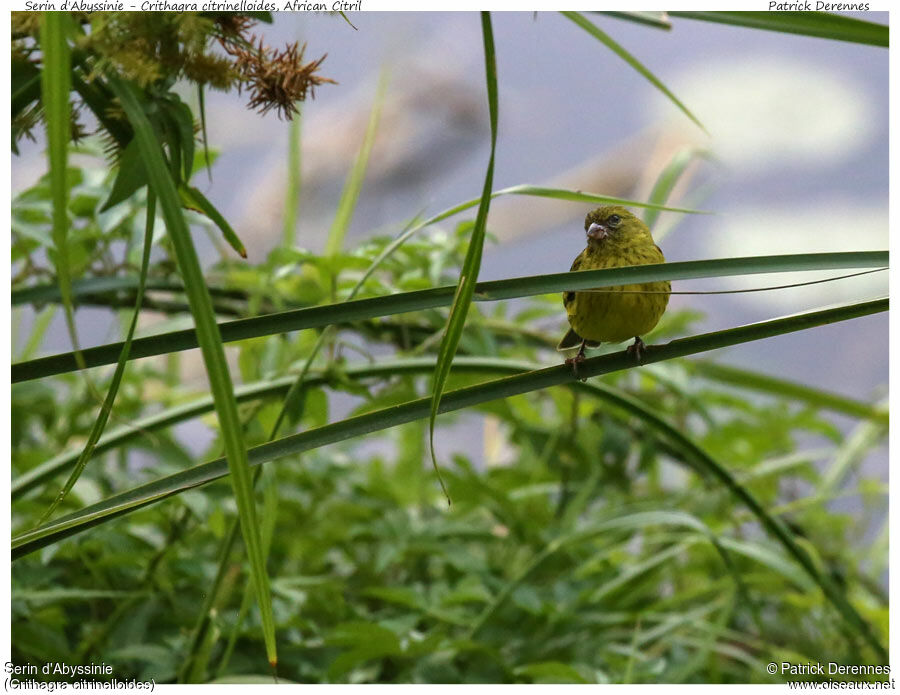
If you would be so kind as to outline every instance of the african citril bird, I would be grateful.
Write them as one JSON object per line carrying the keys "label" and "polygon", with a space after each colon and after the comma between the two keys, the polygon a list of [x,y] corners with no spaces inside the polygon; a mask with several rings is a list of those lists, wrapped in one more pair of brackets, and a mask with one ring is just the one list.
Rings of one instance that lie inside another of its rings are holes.
{"label": "african citril bird", "polygon": [[[562,296],[571,328],[556,347],[560,351],[580,346],[576,356],[565,361],[577,371],[577,364],[585,359],[584,352],[586,347],[595,347],[602,342],[618,343],[633,338],[634,342],[627,350],[640,362],[645,345],[639,336],[652,330],[657,324],[667,307],[671,285],[667,280],[647,283],[608,287],[584,291],[567,291]],[[604,206],[587,213],[584,226],[587,238],[587,246],[572,263],[571,271],[662,263],[666,260],[654,241],[646,224],[621,206]]]}

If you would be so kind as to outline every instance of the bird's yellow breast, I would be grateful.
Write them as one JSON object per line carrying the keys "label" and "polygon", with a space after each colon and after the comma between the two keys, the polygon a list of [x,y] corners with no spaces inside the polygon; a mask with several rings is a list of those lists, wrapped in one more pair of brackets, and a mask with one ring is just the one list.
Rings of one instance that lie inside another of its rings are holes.
{"label": "bird's yellow breast", "polygon": [[[569,323],[574,331],[585,340],[600,342],[621,342],[647,333],[654,328],[665,311],[671,289],[669,281],[609,287],[593,292],[589,291],[575,292],[573,297],[566,297],[566,306]],[[660,263],[665,260],[660,250],[651,242],[647,244],[632,245],[626,248],[596,247],[589,245],[575,261],[573,269],[583,270]],[[628,293],[636,290],[647,293]]]}

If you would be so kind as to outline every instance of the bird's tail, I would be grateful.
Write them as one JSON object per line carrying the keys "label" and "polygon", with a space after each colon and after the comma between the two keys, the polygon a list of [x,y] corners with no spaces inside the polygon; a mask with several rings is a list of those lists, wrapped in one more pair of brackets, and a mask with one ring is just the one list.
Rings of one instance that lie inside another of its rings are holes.
{"label": "bird's tail", "polygon": [[[582,337],[577,334],[571,327],[561,340],[557,346],[557,351],[563,351],[574,348],[579,347],[582,341]],[[600,344],[595,341],[588,341],[585,341],[587,347],[596,347]]]}

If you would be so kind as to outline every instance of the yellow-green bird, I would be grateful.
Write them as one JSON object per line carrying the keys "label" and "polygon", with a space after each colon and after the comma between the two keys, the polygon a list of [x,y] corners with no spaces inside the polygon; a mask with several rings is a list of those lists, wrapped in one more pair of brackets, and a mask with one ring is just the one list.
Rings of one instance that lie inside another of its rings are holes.
{"label": "yellow-green bird", "polygon": [[[639,336],[653,330],[666,309],[672,285],[667,281],[654,282],[602,288],[594,291],[567,291],[562,296],[571,328],[556,347],[561,351],[581,345],[576,357],[565,360],[577,371],[577,364],[584,360],[585,347],[595,347],[602,342],[617,343],[634,337],[634,342],[627,350],[640,361],[645,345]],[[587,237],[587,247],[580,253],[571,266],[571,271],[661,263],[666,262],[662,252],[654,242],[646,224],[622,206],[604,206],[587,213],[584,226]]]}

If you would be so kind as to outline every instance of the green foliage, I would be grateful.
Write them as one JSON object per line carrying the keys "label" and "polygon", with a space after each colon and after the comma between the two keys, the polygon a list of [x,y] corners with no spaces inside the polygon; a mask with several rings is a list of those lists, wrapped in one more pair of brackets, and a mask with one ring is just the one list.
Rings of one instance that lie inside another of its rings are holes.
{"label": "green foliage", "polygon": [[[235,542],[237,506],[231,486],[221,481],[139,501],[139,508],[90,522],[90,527],[18,556],[12,567],[12,662],[108,663],[120,679],[192,682],[271,681],[263,656],[271,636],[251,591],[263,559],[270,581],[280,680],[322,683],[782,682],[765,671],[769,661],[879,663],[888,634],[886,489],[863,463],[887,441],[888,410],[835,393],[685,354],[769,335],[885,309],[886,299],[688,338],[700,314],[670,310],[651,336],[648,364],[636,370],[617,352],[589,360],[582,373],[603,375],[575,384],[552,349],[565,321],[559,282],[586,287],[622,283],[622,276],[544,276],[478,284],[463,322],[441,401],[455,406],[439,418],[435,435],[452,507],[448,510],[428,461],[428,415],[433,375],[460,271],[474,268],[472,242],[492,244],[488,220],[446,220],[501,193],[609,203],[605,196],[522,185],[493,192],[346,249],[336,241],[324,257],[286,244],[255,266],[224,255],[202,277],[175,271],[184,258],[185,223],[214,224],[240,249],[230,224],[188,185],[206,154],[193,146],[193,114],[168,91],[175,74],[144,84],[124,68],[98,34],[92,46],[75,42],[73,87],[87,102],[116,82],[87,86],[80,50],[147,88],[127,104],[133,116],[115,168],[70,162],[63,174],[68,197],[60,208],[60,171],[17,196],[12,205],[13,303],[43,307],[64,301],[52,261],[54,215],[71,220],[64,236],[73,301],[122,311],[123,333],[130,336],[135,302],[170,318],[156,342],[159,358],[116,363],[121,345],[91,378],[98,392],[116,395],[105,434],[96,390],[70,368],[12,385],[12,530],[18,540],[36,528],[89,442],[97,444],[58,510],[73,517],[129,491],[144,490],[219,457],[237,434],[251,447],[269,447],[258,480],[244,482],[242,508],[255,496],[260,539],[254,576]],[[251,319],[285,310],[319,312],[305,330],[294,330],[276,315],[257,333],[228,337],[237,417],[223,432],[210,394],[185,379],[197,366],[174,343],[201,286],[210,292],[203,319]],[[886,262],[882,253],[730,259],[674,267],[684,277]],[[13,72],[13,114],[36,116],[27,98],[40,69],[26,58]],[[166,189],[168,227],[145,239],[146,181]],[[694,151],[670,161],[647,205],[652,219]],[[187,30],[207,30],[211,20],[195,17],[178,26],[179,52],[203,48]],[[19,358],[29,360],[46,332],[52,312],[38,315]],[[623,18],[668,28],[668,18],[651,13],[616,13]],[[290,443],[328,430],[331,439],[299,453]],[[367,439],[350,436],[356,415],[373,418]],[[374,314],[352,314],[356,297],[379,302]],[[836,500],[862,499],[864,514],[844,514]],[[359,169],[341,217],[349,220],[362,175]],[[99,158],[104,150],[90,138],[77,151]],[[297,434],[268,443],[282,420]],[[419,419],[390,418],[421,403]],[[431,304],[403,304],[424,290]],[[129,134],[142,128],[143,156]],[[457,400],[480,389],[491,398]]]}
{"label": "green foliage", "polygon": [[[552,388],[482,405],[486,458],[442,444],[454,456],[444,475],[455,506],[446,511],[427,462],[423,421],[389,430],[377,450],[352,440],[282,461],[274,471],[279,501],[268,561],[281,656],[279,676],[303,682],[596,682],[692,680],[764,681],[767,661],[814,659],[824,650],[851,661],[859,656],[836,615],[796,563],[759,532],[726,492],[684,466],[684,457],[642,421],[584,395]],[[188,648],[187,637],[217,566],[217,546],[234,506],[226,486],[215,485],[97,527],[13,564],[13,660],[107,659],[119,674],[173,681]],[[871,497],[876,481],[842,482],[825,497],[817,497],[819,463],[837,457],[843,437],[820,411],[792,393],[749,399],[711,370],[703,380],[690,379],[690,365],[671,362],[603,377],[603,382],[648,404],[730,468],[767,507],[793,501],[785,520],[804,532],[804,546],[849,589],[854,603],[884,635],[888,607],[869,568],[879,566],[860,520],[830,510],[829,499],[858,490]],[[43,381],[14,387],[14,478],[84,436],[91,427],[90,396],[77,378],[61,376],[62,399]],[[459,354],[538,360],[545,345],[525,328],[547,320],[550,339],[561,329],[559,309],[540,298],[515,305],[473,305]],[[195,458],[169,431],[153,429],[129,444],[145,461],[139,472],[115,448],[96,457],[62,505],[72,511],[105,495],[189,466]],[[447,283],[462,262],[471,228],[469,221],[449,230],[436,228],[409,241],[368,278],[361,292],[394,292]],[[415,375],[359,379],[323,353],[315,367],[328,375],[308,392],[298,425],[315,428],[334,418],[328,414],[350,394],[359,412],[427,395],[427,383]],[[218,592],[207,658],[190,676],[200,680],[259,673],[260,635],[255,611],[239,626],[234,623],[246,580],[235,565]],[[407,354],[434,350],[445,318],[434,309],[342,327],[337,345],[354,336]],[[164,408],[191,398],[171,373],[149,360],[132,363],[124,376],[115,414],[135,422],[148,409],[146,394],[158,393]],[[307,330],[288,341],[270,336],[238,344],[241,379],[248,383],[282,374],[307,353],[315,336]],[[247,291],[256,276],[306,276],[312,299],[327,294],[327,276],[308,272],[319,260],[310,254],[279,250],[256,269],[242,267]],[[330,261],[340,266],[338,295],[347,292],[392,239],[380,236]],[[13,529],[27,529],[45,509],[57,485],[48,483],[20,499],[13,507]],[[257,399],[241,406],[248,443],[265,442],[276,402]],[[689,330],[694,315],[670,314],[654,340]],[[482,379],[460,363],[449,376],[451,389]],[[239,266],[227,259],[212,274],[231,279]],[[95,178],[91,170],[77,170],[77,182]],[[884,440],[882,436],[863,441],[864,451]],[[216,436],[203,459],[221,449]],[[234,306],[250,307],[249,293]],[[225,640],[235,640],[226,662]],[[150,275],[165,269],[164,257]]]}

